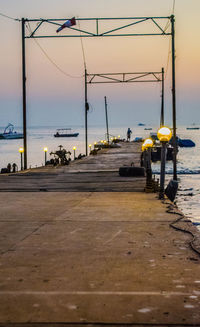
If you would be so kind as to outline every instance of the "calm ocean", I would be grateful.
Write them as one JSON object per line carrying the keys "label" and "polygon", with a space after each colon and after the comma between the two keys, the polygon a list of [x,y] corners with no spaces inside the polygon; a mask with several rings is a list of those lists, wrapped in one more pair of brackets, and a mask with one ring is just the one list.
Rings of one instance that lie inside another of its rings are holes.
{"label": "calm ocean", "polygon": [[[179,189],[176,202],[179,208],[184,214],[195,222],[200,222],[200,187],[199,183],[200,171],[200,158],[199,154],[200,150],[200,130],[187,130],[185,126],[177,129],[177,134],[180,138],[193,140],[195,142],[196,146],[192,148],[179,148],[178,159],[178,171]],[[73,154],[72,146],[76,146],[76,156],[80,153],[85,153],[84,136],[84,127],[75,127],[74,125],[73,130],[79,132],[79,136],[75,138],[66,138],[58,139],[53,136],[56,130],[56,127],[34,127],[28,129],[28,167],[34,167],[44,165],[44,155],[43,148],[48,146],[48,160],[50,157],[49,153],[56,150],[60,144]],[[23,140],[0,140],[0,168],[6,167],[8,163],[16,163],[20,170],[20,155],[18,151],[19,147],[23,145]],[[105,139],[105,128],[101,127],[93,127],[88,129],[88,145],[100,140]],[[133,132],[132,139],[136,137],[149,137],[149,131],[145,131],[143,127],[132,127],[130,126]],[[126,137],[126,127],[114,127],[109,130],[110,134],[116,136],[120,135],[122,139]],[[166,181],[172,178],[172,162],[167,162],[166,167]],[[153,173],[158,174],[160,167],[160,163],[153,164]],[[3,132],[3,126],[0,131]],[[16,128],[17,132],[21,130]]]}

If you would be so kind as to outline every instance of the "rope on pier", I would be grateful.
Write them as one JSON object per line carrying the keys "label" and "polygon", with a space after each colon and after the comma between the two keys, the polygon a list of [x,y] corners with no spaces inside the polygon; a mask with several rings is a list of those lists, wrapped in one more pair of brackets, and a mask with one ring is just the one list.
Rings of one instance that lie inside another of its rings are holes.
{"label": "rope on pier", "polygon": [[[174,210],[175,208],[173,204],[170,204],[168,207],[167,213],[178,215],[179,217],[171,223],[168,225],[171,227],[175,229],[175,230],[182,231],[182,232],[190,234],[192,236],[192,240],[189,243],[190,246],[193,251],[200,256],[200,249],[197,249],[194,243],[196,239],[196,237],[194,233],[190,230],[189,229],[185,229],[182,227],[174,226],[179,222],[181,222],[181,220],[186,218],[183,214]],[[190,220],[188,220],[184,222],[190,222]]]}

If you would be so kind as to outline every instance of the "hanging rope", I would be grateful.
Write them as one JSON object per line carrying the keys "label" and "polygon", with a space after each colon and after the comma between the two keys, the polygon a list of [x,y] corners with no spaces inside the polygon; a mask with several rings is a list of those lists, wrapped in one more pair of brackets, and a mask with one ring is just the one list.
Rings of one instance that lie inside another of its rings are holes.
{"label": "hanging rope", "polygon": [[[37,45],[43,53],[47,59],[51,62],[52,65],[58,69],[56,70],[58,70],[63,74],[68,77],[73,78],[82,78],[83,76],[84,75],[79,76],[71,75],[67,73],[58,66],[50,57],[47,53],[42,47],[37,40],[33,37],[34,40]],[[32,32],[29,22],[28,23],[28,28],[30,33],[32,33]]]}
{"label": "hanging rope", "polygon": [[9,16],[2,13],[0,13],[0,16],[2,16],[8,19],[16,21],[22,21],[20,19]]}

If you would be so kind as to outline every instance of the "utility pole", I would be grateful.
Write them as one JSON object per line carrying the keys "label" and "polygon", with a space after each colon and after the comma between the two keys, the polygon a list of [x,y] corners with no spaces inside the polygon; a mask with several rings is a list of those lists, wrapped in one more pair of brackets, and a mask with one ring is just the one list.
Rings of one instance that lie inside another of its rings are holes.
{"label": "utility pole", "polygon": [[87,115],[89,108],[89,106],[87,96],[87,71],[85,68],[85,147],[86,157],[88,154],[88,126]]}
{"label": "utility pole", "polygon": [[162,68],[162,87],[161,102],[161,112],[160,123],[160,127],[164,126],[164,68]]}
{"label": "utility pole", "polygon": [[24,145],[23,144],[24,151],[24,169],[27,169],[27,136],[26,117],[26,75],[25,56],[25,20],[26,19],[22,18],[22,85],[23,109],[23,129],[24,139],[23,137]]}
{"label": "utility pole", "polygon": [[106,123],[107,136],[107,140],[109,144],[109,136],[108,121],[107,106],[107,100],[106,96],[104,97],[105,101],[105,109]]}
{"label": "utility pole", "polygon": [[175,77],[175,29],[174,25],[175,21],[174,15],[172,15],[171,18],[171,26],[172,44],[172,105],[173,123],[173,179],[176,180],[177,180],[177,162],[176,158],[177,154],[177,150],[176,131],[176,96]]}

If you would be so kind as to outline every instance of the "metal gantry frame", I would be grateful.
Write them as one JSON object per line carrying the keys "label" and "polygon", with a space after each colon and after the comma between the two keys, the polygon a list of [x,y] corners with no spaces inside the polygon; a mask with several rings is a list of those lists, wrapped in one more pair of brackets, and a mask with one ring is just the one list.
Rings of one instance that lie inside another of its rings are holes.
{"label": "metal gantry frame", "polygon": [[127,83],[125,84],[134,83],[143,83],[162,82],[162,90],[161,99],[162,97],[161,106],[161,125],[164,125],[164,68],[159,72],[136,72],[130,73],[132,72],[124,73],[96,73],[92,74],[92,73],[88,74],[86,68],[85,71],[85,146],[86,156],[88,153],[88,130],[87,113],[89,109],[87,90],[87,85],[92,84],[106,84],[110,83],[114,84],[118,84]]}
{"label": "metal gantry frame", "polygon": [[[73,27],[65,28],[63,32],[59,34],[56,34],[56,28],[54,34],[47,34],[45,28],[48,25],[61,26],[68,18],[60,19],[34,19],[22,18],[22,77],[23,99],[23,121],[24,143],[24,169],[27,169],[27,136],[26,113],[26,73],[25,50],[25,39],[38,38],[43,38],[84,37],[107,37],[140,36],[171,36],[172,48],[172,104],[173,126],[174,147],[173,170],[173,178],[177,181],[177,170],[176,157],[177,153],[176,146],[176,100],[175,77],[175,21],[174,14],[170,16],[152,17],[132,17],[110,18],[79,18],[75,19],[80,23],[81,22],[91,25],[83,29],[77,28]],[[146,32],[134,32],[134,28],[139,24],[141,24],[149,29],[151,25],[156,31]],[[87,124],[87,112],[88,110],[87,91],[86,87],[85,98],[85,118]],[[168,22],[171,21],[171,31],[167,33],[167,29],[163,27],[161,22],[166,22],[166,26],[168,26]],[[107,25],[114,22],[119,24],[117,27],[109,26],[106,29],[104,25],[105,21]],[[25,29],[28,23],[31,25],[31,29]],[[85,74],[85,78],[87,78],[87,74]]]}

